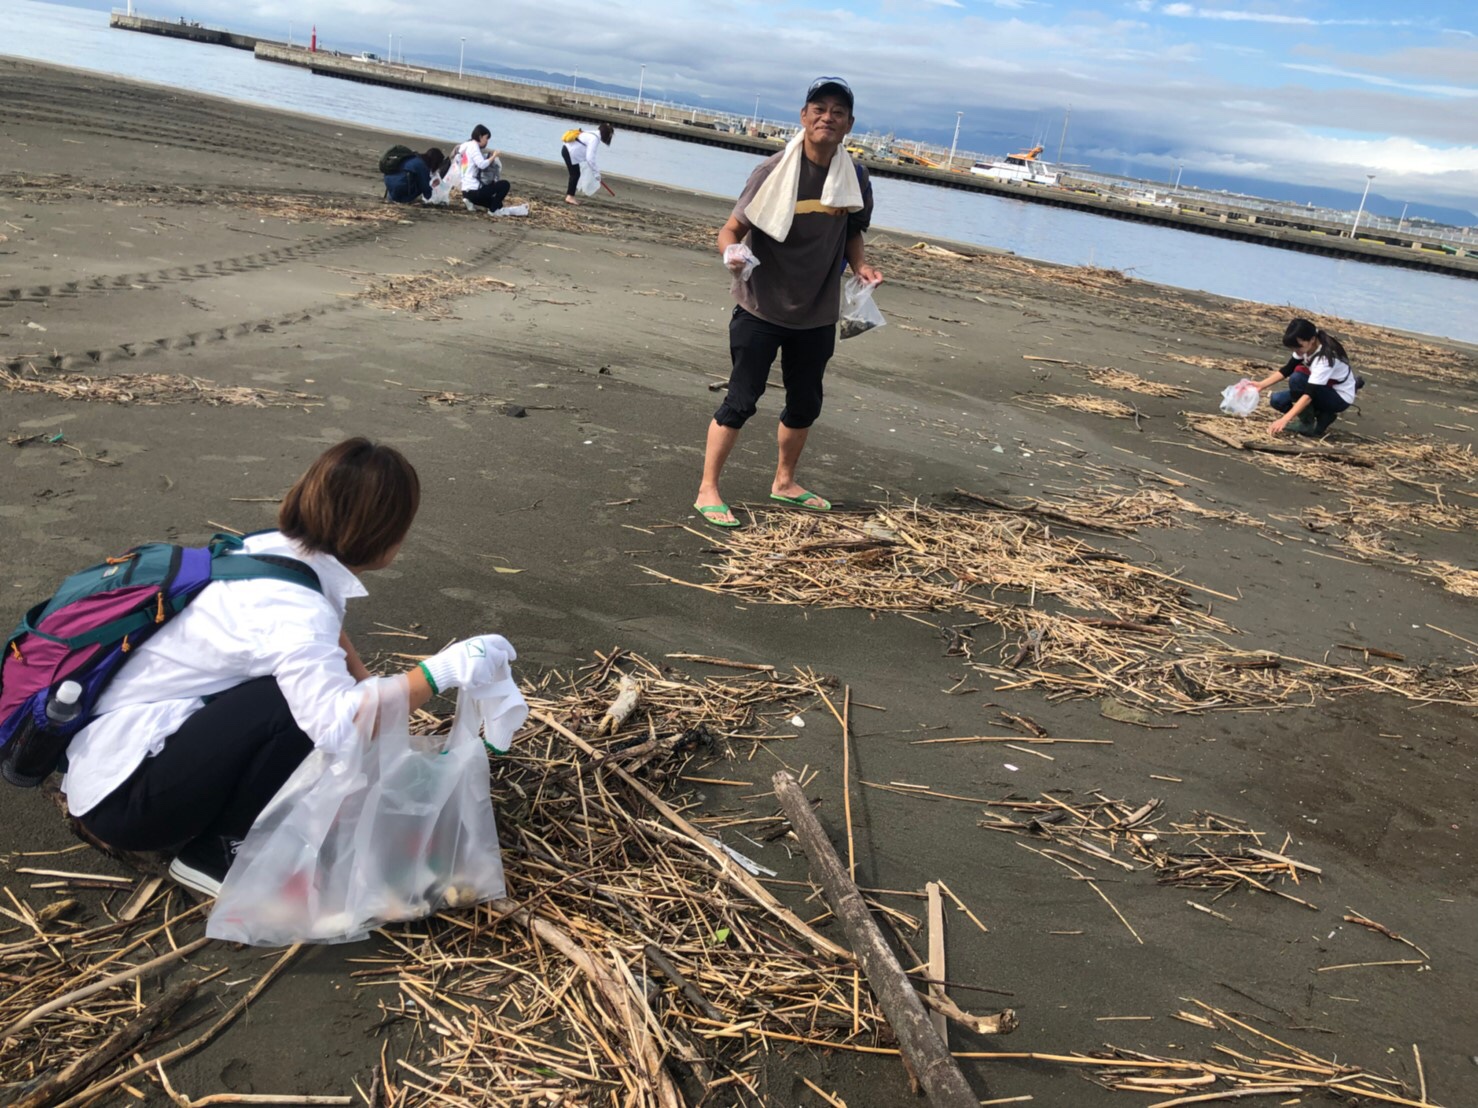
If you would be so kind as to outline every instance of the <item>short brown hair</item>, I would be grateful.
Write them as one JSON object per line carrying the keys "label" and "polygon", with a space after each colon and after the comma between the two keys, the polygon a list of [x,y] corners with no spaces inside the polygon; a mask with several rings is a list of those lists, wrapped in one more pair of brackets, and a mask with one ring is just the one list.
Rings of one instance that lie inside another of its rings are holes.
{"label": "short brown hair", "polygon": [[420,486],[416,470],[398,450],[357,436],[333,446],[316,459],[282,499],[277,522],[282,533],[312,551],[328,553],[350,568],[375,564],[405,539],[419,507]]}

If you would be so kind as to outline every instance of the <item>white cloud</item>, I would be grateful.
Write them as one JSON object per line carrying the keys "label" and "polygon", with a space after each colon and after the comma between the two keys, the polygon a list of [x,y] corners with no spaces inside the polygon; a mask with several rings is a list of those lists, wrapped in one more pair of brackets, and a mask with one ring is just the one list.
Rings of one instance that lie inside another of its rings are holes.
{"label": "white cloud", "polygon": [[1310,17],[1256,10],[1220,9],[1199,8],[1187,3],[1170,3],[1160,9],[1162,14],[1182,18],[1193,18],[1231,22],[1246,22],[1301,26],[1409,26],[1411,21],[1401,20],[1340,19],[1315,19]]}
{"label": "white cloud", "polygon": [[[758,92],[764,115],[792,117],[806,83],[819,73],[842,73],[856,88],[859,124],[912,136],[949,129],[962,109],[968,131],[991,131],[991,146],[976,153],[1001,154],[1049,126],[1055,135],[1067,104],[1074,105],[1067,155],[1073,161],[1094,160],[1091,147],[1146,164],[1145,149],[1192,169],[1342,185],[1411,158],[1403,177],[1412,199],[1478,195],[1478,176],[1462,154],[1429,155],[1423,151],[1471,150],[1473,141],[1471,73],[1476,55],[1465,38],[1440,35],[1436,28],[1401,36],[1402,51],[1360,58],[1322,50],[1300,70],[1222,56],[1240,40],[1232,22],[1143,21],[1144,8],[1193,18],[1210,7],[1120,0],[1119,19],[1096,8],[1035,5],[1030,13],[991,10],[984,0],[965,0],[965,11],[933,6],[926,17],[910,18],[906,6],[854,9],[809,7],[810,0],[679,0],[614,8],[605,0],[500,0],[496,25],[455,6],[430,8],[404,0],[314,0],[320,43],[382,45],[393,29],[410,59],[456,58],[460,36],[466,34],[468,65],[580,72],[580,79],[636,84],[640,65],[646,64],[646,93],[696,103],[718,98],[749,109]],[[250,18],[263,30],[305,18],[295,2],[266,0],[246,16],[235,0],[184,0],[190,17],[232,25]],[[1404,135],[1409,147],[1365,147],[1349,135]],[[1288,83],[1266,88],[1267,75],[1281,72]],[[1330,69],[1317,81],[1298,76]]]}
{"label": "white cloud", "polygon": [[1345,78],[1380,87],[1391,88],[1428,95],[1462,98],[1478,98],[1478,88],[1446,85],[1430,85],[1399,81],[1391,78],[1348,70],[1332,66],[1291,63],[1283,63],[1284,68],[1321,75]]}

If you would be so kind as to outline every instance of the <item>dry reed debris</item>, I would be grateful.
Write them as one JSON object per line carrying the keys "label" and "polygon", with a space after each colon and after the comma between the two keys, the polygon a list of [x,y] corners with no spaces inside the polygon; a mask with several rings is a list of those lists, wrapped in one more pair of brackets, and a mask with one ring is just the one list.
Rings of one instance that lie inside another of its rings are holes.
{"label": "dry reed debris", "polygon": [[176,403],[200,403],[215,407],[225,406],[305,408],[318,405],[322,398],[305,393],[252,386],[220,386],[206,379],[174,374],[137,373],[93,376],[75,373],[40,373],[30,364],[25,372],[13,372],[0,367],[0,386],[8,391],[38,393],[66,400],[123,404],[157,405]]}

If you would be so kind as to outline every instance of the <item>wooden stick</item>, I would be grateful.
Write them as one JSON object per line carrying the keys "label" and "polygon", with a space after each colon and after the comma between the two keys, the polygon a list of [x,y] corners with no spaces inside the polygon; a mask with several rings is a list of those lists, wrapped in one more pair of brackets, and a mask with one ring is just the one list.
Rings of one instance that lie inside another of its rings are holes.
{"label": "wooden stick", "polygon": [[1162,1101],[1153,1104],[1148,1108],[1173,1108],[1177,1106],[1216,1101],[1239,1099],[1258,1096],[1299,1094],[1308,1091],[1309,1085],[1279,1085],[1243,1089],[1225,1090]]}
{"label": "wooden stick", "polygon": [[937,883],[941,891],[952,900],[959,909],[984,933],[988,933],[988,928],[960,899],[943,881]]}
{"label": "wooden stick", "polygon": [[803,1083],[808,1087],[825,1101],[829,1105],[833,1108],[847,1108],[845,1102],[826,1092],[807,1078],[803,1077]]}
{"label": "wooden stick", "polygon": [[[941,890],[937,882],[928,882],[925,887],[927,899],[928,923],[928,973],[933,980],[928,986],[929,993],[937,999],[943,999],[946,995],[944,987],[939,983],[947,978],[945,957],[944,926]],[[934,1029],[948,1049],[948,1018],[936,1010],[930,1016]]]}
{"label": "wooden stick", "polygon": [[749,663],[704,655],[685,653],[668,653],[666,658],[691,661],[714,666],[725,667],[748,671],[774,673],[776,669],[774,665],[754,663]]}
{"label": "wooden stick", "polygon": [[13,1108],[41,1108],[59,1101],[87,1082],[94,1074],[133,1052],[141,1041],[192,997],[201,983],[198,979],[179,983],[144,1008],[140,1014],[93,1049],[44,1082],[14,1104]]}
{"label": "wooden stick", "polygon": [[[851,961],[855,958],[850,952],[822,936],[788,909],[701,832],[625,769],[612,763],[610,770],[710,857],[736,886],[742,889],[773,916],[803,938],[820,953]],[[531,712],[531,717],[550,727],[600,764],[608,760],[584,740],[544,712]]]}
{"label": "wooden stick", "polygon": [[902,1052],[935,1108],[977,1108],[978,1101],[960,1069],[930,1025],[916,992],[870,915],[861,894],[845,872],[795,778],[783,769],[773,776],[776,795],[811,862],[811,866],[858,956],[869,982],[889,1022],[897,1034]]}
{"label": "wooden stick", "polygon": [[118,914],[118,920],[125,922],[132,922],[153,897],[163,883],[163,877],[156,876],[147,878],[138,885]]}
{"label": "wooden stick", "polygon": [[203,937],[156,958],[63,995],[36,1008],[0,1032],[0,1039],[9,1038],[33,1024],[42,1017],[122,982],[130,980],[158,967],[187,956],[212,941],[209,937]]}
{"label": "wooden stick", "polygon": [[219,1104],[346,1106],[353,1104],[353,1098],[348,1096],[289,1094],[253,1094],[219,1093],[192,1099],[174,1088],[162,1064],[156,1064],[159,1081],[168,1098],[180,1108],[203,1108]]}

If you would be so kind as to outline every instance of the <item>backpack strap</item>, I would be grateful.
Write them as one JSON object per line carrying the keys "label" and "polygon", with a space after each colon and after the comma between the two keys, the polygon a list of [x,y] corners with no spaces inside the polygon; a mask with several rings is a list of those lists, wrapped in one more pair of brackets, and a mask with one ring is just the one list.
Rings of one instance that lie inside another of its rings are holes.
{"label": "backpack strap", "polygon": [[284,556],[265,554],[238,554],[212,558],[210,581],[260,579],[273,579],[299,585],[321,594],[322,588],[317,574],[311,567],[299,560]]}
{"label": "backpack strap", "polygon": [[[246,538],[271,533],[271,528],[243,535],[216,533],[208,544],[211,556],[210,580],[240,580],[264,578],[287,581],[322,593],[321,583],[316,572],[304,562],[287,556],[264,554],[239,554]],[[222,557],[232,553],[233,557]]]}

